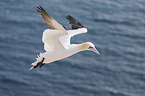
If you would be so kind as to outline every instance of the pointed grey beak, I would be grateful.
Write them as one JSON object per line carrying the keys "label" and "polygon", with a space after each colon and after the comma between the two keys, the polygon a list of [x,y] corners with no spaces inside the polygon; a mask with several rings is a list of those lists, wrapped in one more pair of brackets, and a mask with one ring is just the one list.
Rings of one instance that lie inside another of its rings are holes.
{"label": "pointed grey beak", "polygon": [[99,51],[95,48],[90,48],[89,50],[94,52],[99,55],[100,55]]}

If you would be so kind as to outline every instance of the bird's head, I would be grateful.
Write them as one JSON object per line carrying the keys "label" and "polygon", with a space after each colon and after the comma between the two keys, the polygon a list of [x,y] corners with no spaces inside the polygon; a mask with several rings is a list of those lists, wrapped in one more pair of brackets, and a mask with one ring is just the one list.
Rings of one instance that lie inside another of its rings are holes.
{"label": "bird's head", "polygon": [[83,49],[95,52],[95,53],[100,55],[99,51],[96,49],[94,44],[90,42],[87,42],[83,44]]}

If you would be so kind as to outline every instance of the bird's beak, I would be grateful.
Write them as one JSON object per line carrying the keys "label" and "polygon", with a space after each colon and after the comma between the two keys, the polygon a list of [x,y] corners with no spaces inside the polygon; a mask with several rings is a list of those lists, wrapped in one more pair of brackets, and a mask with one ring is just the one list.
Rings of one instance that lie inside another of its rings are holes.
{"label": "bird's beak", "polygon": [[89,50],[94,52],[99,55],[100,55],[99,51],[95,48],[90,48]]}

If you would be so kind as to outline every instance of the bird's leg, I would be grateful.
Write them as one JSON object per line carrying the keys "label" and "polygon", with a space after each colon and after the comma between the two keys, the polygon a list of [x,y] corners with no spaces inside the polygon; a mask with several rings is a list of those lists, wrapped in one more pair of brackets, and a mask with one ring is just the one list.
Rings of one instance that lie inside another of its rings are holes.
{"label": "bird's leg", "polygon": [[38,67],[39,66],[40,69],[45,63],[43,63],[43,62],[45,58],[43,57],[42,61],[38,63],[37,64],[37,65],[33,66],[34,69]]}
{"label": "bird's leg", "polygon": [[40,68],[44,65],[46,64],[44,62],[43,64],[44,58],[45,60],[44,56],[41,62],[43,62],[38,66],[40,67],[38,68]]}
{"label": "bird's leg", "polygon": [[44,65],[46,64],[44,63],[43,63],[38,67],[40,68]]}

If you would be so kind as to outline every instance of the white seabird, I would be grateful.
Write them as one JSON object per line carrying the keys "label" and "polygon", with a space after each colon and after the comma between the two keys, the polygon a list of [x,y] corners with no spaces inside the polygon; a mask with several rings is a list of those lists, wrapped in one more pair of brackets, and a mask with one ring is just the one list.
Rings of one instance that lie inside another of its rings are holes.
{"label": "white seabird", "polygon": [[45,63],[49,63],[65,58],[70,56],[81,51],[89,50],[94,52],[98,54],[100,54],[95,47],[95,45],[94,44],[90,42],[86,42],[81,44],[70,44],[70,39],[75,35],[85,33],[87,32],[87,28],[79,22],[73,18],[73,17],[69,15],[66,17],[69,21],[69,23],[72,27],[72,30],[67,30],[52,17],[40,6],[35,9],[39,12],[40,12],[44,22],[45,22],[49,29],[46,29],[43,33],[42,40],[44,44],[44,48],[46,52],[44,53],[40,53],[40,54],[37,59],[34,63],[32,63],[33,66],[28,70],[34,69],[38,67],[41,68]]}

